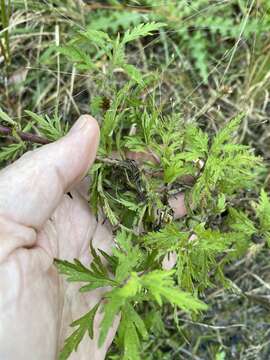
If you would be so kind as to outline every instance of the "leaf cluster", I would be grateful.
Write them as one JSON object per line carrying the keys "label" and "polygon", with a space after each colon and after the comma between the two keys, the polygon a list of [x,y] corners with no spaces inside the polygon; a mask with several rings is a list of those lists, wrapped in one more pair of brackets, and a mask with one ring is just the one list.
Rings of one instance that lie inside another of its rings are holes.
{"label": "leaf cluster", "polygon": [[[206,309],[206,305],[188,293],[180,290],[175,286],[175,282],[173,278],[174,271],[155,270],[148,272],[141,271],[144,255],[138,246],[133,247],[130,235],[122,231],[116,237],[117,245],[111,256],[99,250],[99,254],[91,247],[92,253],[94,258],[89,268],[86,267],[75,259],[73,263],[61,260],[55,260],[56,265],[61,274],[65,274],[68,281],[84,283],[80,290],[83,292],[110,285],[111,289],[103,295],[103,301],[96,305],[85,315],[71,324],[72,327],[78,327],[66,340],[65,344],[60,356],[62,360],[67,359],[72,351],[76,351],[79,343],[87,332],[91,339],[93,336],[93,325],[94,317],[99,307],[103,313],[103,318],[100,326],[99,341],[99,346],[102,346],[113,323],[117,315],[121,313],[119,333],[119,341],[123,343],[124,359],[139,359],[140,347],[140,338],[146,339],[148,335],[144,321],[136,310],[141,303],[154,301],[160,307],[165,301],[183,310],[189,312],[191,311],[196,312]],[[104,259],[107,260],[111,271],[110,276],[103,263]]]}
{"label": "leaf cluster", "polygon": [[131,2],[116,1],[112,10],[106,9],[100,10],[94,14],[89,16],[89,22],[93,23],[92,28],[112,33],[116,33],[120,30],[125,30],[141,22],[160,21],[167,24],[168,35],[165,35],[165,46],[168,47],[170,43],[174,43],[179,44],[179,52],[191,58],[201,79],[206,82],[211,72],[211,66],[212,60],[210,55],[213,50],[212,44],[220,43],[219,49],[214,48],[216,56],[222,59],[225,53],[229,57],[231,54],[231,45],[232,41],[237,42],[239,38],[243,38],[247,41],[251,40],[253,36],[260,38],[268,31],[270,19],[267,2],[264,1],[260,2],[260,9],[246,2],[235,0],[228,2],[213,1],[209,7],[209,0],[193,0],[191,5],[184,0],[169,0],[165,2],[162,0],[143,0],[134,2],[132,9],[138,11],[128,11]]}
{"label": "leaf cluster", "polygon": [[107,68],[108,77],[112,77],[114,71],[119,71],[119,69],[125,73],[138,84],[143,84],[143,77],[139,69],[133,65],[128,63],[125,54],[125,47],[131,42],[152,34],[166,24],[155,22],[150,22],[148,23],[140,23],[131,30],[127,29],[122,36],[118,33],[116,37],[112,38],[105,32],[100,30],[96,30],[91,24],[85,31],[80,31],[67,45],[56,48],[59,52],[67,57],[69,61],[74,62],[79,70],[87,70],[96,73],[101,73],[104,64]]}

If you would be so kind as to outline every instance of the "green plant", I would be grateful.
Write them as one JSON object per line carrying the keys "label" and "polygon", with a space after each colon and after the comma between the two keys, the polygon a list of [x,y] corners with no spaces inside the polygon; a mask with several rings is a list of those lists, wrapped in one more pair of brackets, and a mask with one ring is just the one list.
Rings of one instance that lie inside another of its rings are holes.
{"label": "green plant", "polygon": [[167,31],[163,39],[165,51],[172,45],[177,48],[177,52],[183,55],[194,64],[195,68],[203,81],[206,82],[212,70],[212,64],[217,64],[221,60],[230,58],[239,44],[239,39],[246,41],[251,40],[253,36],[260,37],[268,32],[270,19],[267,1],[260,1],[259,5],[254,1],[243,1],[235,0],[227,2],[217,1],[213,1],[210,5],[208,0],[194,0],[190,3],[185,0],[176,1],[172,0],[165,1],[161,0],[143,0],[141,1],[115,1],[111,2],[111,9],[109,6],[99,10],[95,13],[89,15],[89,21],[92,29],[114,32],[115,33],[121,29],[125,30],[141,21],[161,21],[167,23]]}
{"label": "green plant", "polygon": [[[138,84],[143,85],[143,78],[141,72],[136,67],[126,61],[125,48],[129,43],[138,39],[152,34],[152,32],[158,30],[164,23],[154,23],[139,24],[131,30],[126,31],[123,36],[118,35],[115,39],[111,39],[107,33],[99,30],[92,29],[92,27],[88,27],[86,31],[80,31],[77,36],[72,39],[68,45],[58,48],[59,52],[67,57],[70,61],[74,62],[79,70],[91,70],[91,73],[97,76],[102,74],[102,64],[106,66],[106,82],[112,78],[114,71],[122,70],[133,80]],[[87,51],[83,49],[87,43]]]}
{"label": "green plant", "polygon": [[[179,113],[164,114],[162,106],[157,106],[154,96],[148,94],[148,88],[158,81],[158,72],[144,74],[140,69],[129,63],[126,53],[127,44],[156,32],[163,26],[159,23],[138,24],[132,29],[114,37],[95,29],[81,31],[65,45],[53,50],[61,53],[88,75],[93,75],[100,86],[99,93],[92,97],[90,107],[101,121],[101,141],[98,158],[91,170],[92,181],[90,185],[92,211],[102,210],[113,226],[116,245],[111,256],[100,250],[91,248],[94,259],[88,268],[75,259],[73,263],[57,259],[55,263],[61,273],[67,276],[68,281],[84,283],[80,290],[84,292],[106,286],[111,287],[104,296],[107,301],[95,305],[90,311],[71,325],[76,329],[66,341],[59,359],[65,360],[76,349],[84,336],[93,337],[93,321],[96,311],[100,308],[104,312],[99,341],[101,346],[116,315],[122,313],[117,338],[118,353],[126,360],[135,360],[140,358],[141,343],[146,341],[157,324],[161,324],[160,312],[164,304],[171,310],[178,308],[185,313],[199,316],[207,307],[200,299],[207,289],[220,285],[228,288],[230,284],[224,273],[224,266],[247,253],[255,235],[259,235],[269,242],[270,222],[270,203],[266,193],[262,190],[259,202],[240,202],[241,195],[246,192],[259,191],[258,176],[263,168],[261,159],[255,155],[250,147],[238,143],[237,134],[245,115],[237,115],[215,134],[209,135],[194,122],[185,122]],[[62,123],[59,117],[44,117],[26,111],[29,121],[25,128],[1,110],[0,117],[5,129],[9,128],[16,144],[8,145],[1,151],[3,161],[11,161],[27,148],[26,135],[34,130],[46,141],[55,140],[66,133],[68,126]],[[170,203],[171,196],[184,193],[187,213],[182,219],[176,219]],[[173,254],[176,260],[171,270],[164,270],[164,260]],[[147,307],[155,314],[156,321],[151,323],[144,312]],[[137,161],[131,159],[136,155]]]}
{"label": "green plant", "polygon": [[[158,313],[158,308],[165,302],[178,307],[182,310],[194,313],[206,309],[205,305],[196,298],[207,289],[221,283],[225,287],[230,285],[224,274],[224,265],[244,255],[249,248],[252,237],[256,234],[262,234],[267,241],[269,228],[268,222],[270,202],[263,191],[259,204],[250,205],[250,216],[235,206],[240,192],[255,187],[256,173],[261,165],[260,159],[255,157],[249,148],[231,141],[241,121],[242,116],[236,117],[210,141],[205,133],[192,124],[179,126],[179,117],[160,119],[154,112],[150,114],[145,112],[143,116],[125,118],[125,122],[130,121],[129,127],[136,123],[136,135],[124,136],[123,121],[114,122],[113,137],[108,148],[105,139],[101,145],[99,159],[91,171],[93,181],[91,186],[92,198],[90,206],[102,209],[114,228],[116,245],[112,255],[91,248],[95,260],[88,269],[77,261],[72,263],[56,259],[56,264],[60,272],[68,276],[68,280],[85,282],[80,291],[90,291],[98,287],[110,286],[111,290],[104,295],[107,302],[98,304],[104,313],[99,341],[102,344],[116,315],[121,313],[121,319],[117,337],[118,351],[122,350],[124,359],[140,359],[140,341],[147,341],[150,331],[144,322],[144,308],[148,305]],[[62,360],[78,347],[78,333],[80,339],[90,327],[96,307],[72,325],[78,327],[66,341],[62,354]],[[185,192],[187,202],[190,206],[187,216],[180,220],[175,220],[168,201],[172,190]],[[145,161],[143,165],[129,160],[123,153],[120,160],[112,158],[112,151],[128,149],[134,153],[149,152],[159,159],[158,164],[153,161]],[[176,254],[176,262],[170,271],[163,269],[163,261],[172,253]],[[188,175],[193,177],[193,185],[187,185],[183,178]],[[102,258],[106,259],[109,270],[103,265]],[[107,132],[105,123],[101,131]],[[260,219],[260,223],[256,223],[256,216]],[[202,165],[198,166],[198,161],[202,161]]]}

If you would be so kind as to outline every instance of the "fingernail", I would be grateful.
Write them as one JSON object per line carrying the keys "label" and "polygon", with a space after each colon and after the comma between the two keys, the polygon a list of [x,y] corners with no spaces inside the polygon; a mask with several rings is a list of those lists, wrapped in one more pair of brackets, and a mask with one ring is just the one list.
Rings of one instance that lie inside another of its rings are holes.
{"label": "fingernail", "polygon": [[69,133],[73,134],[74,133],[82,130],[92,119],[90,116],[86,115],[81,115],[79,118],[71,128],[69,132]]}

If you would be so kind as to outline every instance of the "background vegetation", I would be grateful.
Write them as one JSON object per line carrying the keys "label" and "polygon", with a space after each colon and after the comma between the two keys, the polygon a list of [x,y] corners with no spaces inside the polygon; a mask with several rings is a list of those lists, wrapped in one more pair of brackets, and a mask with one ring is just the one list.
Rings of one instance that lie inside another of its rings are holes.
{"label": "background vegetation", "polygon": [[[198,294],[210,307],[200,316],[192,317],[168,305],[159,310],[150,306],[138,310],[150,332],[149,338],[140,345],[144,360],[179,359],[270,359],[270,325],[269,320],[270,298],[270,274],[267,225],[263,228],[260,210],[269,203],[264,192],[259,199],[261,187],[269,192],[269,175],[270,138],[269,125],[270,108],[269,97],[270,59],[269,31],[270,27],[270,5],[268,0],[220,0],[83,1],[75,0],[9,1],[1,0],[0,111],[1,125],[12,130],[1,138],[0,165],[4,166],[35,145],[20,139],[20,132],[33,133],[49,140],[57,139],[66,132],[70,124],[79,114],[91,112],[104,126],[99,156],[103,158],[116,149],[142,150],[147,145],[158,153],[167,143],[168,153],[163,159],[162,168],[166,175],[166,183],[174,183],[180,171],[191,172],[196,177],[198,166],[194,166],[194,160],[204,158],[216,139],[217,147],[234,137],[239,143],[250,146],[256,156],[261,156],[264,164],[253,178],[239,177],[239,161],[243,164],[245,155],[248,162],[247,175],[251,174],[260,161],[245,148],[237,148],[239,157],[227,147],[222,179],[237,179],[235,183],[217,182],[212,186],[217,196],[212,193],[201,195],[209,181],[204,177],[191,194],[199,209],[197,216],[215,230],[223,228],[229,205],[239,214],[230,209],[231,231],[246,234],[250,239],[241,257],[224,260],[224,248],[213,248],[215,264],[222,265],[220,276],[210,280],[214,257],[206,258],[210,265],[203,271],[187,268],[186,274],[199,273],[203,278],[181,278],[182,288]],[[91,192],[94,204],[102,206],[113,225],[132,226],[121,221],[121,210],[113,198],[107,196],[106,187],[111,180],[111,168],[99,161],[95,166],[92,174],[96,182]],[[176,143],[184,133],[187,158],[177,158],[178,163],[171,165],[179,150],[171,147],[170,142]],[[120,335],[107,359],[119,359]],[[148,222],[156,226],[166,229],[164,216],[160,225],[154,215]],[[227,123],[238,114],[245,114],[233,123],[234,127],[230,130]],[[133,199],[125,197],[120,205],[130,207]],[[130,193],[145,191],[140,182]],[[135,140],[132,136],[132,125],[136,124],[138,131]],[[147,242],[154,248],[156,238],[149,236]],[[220,138],[222,128],[229,129],[225,138]],[[236,194],[232,199],[229,191],[233,186]],[[221,159],[217,149],[212,157]],[[164,136],[157,140],[156,129]],[[197,228],[197,237],[206,229]],[[185,166],[177,167],[180,161],[185,161]],[[220,161],[213,165],[219,170]],[[147,29],[138,24],[149,24]],[[245,216],[253,219],[250,224]]]}

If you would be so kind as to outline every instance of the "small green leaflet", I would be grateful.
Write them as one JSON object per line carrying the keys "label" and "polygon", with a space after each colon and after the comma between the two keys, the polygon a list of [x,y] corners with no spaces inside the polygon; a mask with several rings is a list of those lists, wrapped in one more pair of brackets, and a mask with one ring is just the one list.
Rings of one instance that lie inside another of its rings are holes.
{"label": "small green leaflet", "polygon": [[266,192],[262,189],[261,191],[259,203],[253,205],[256,212],[256,214],[259,220],[261,233],[264,235],[267,241],[269,246],[270,246],[270,202],[269,197],[268,197]]}
{"label": "small green leaflet", "polygon": [[24,142],[19,142],[21,143],[11,144],[6,146],[2,146],[1,149],[0,157],[0,161],[14,160],[15,159],[22,154],[26,147],[25,146]]}
{"label": "small green leaflet", "polygon": [[11,117],[1,109],[1,106],[0,109],[0,120],[2,120],[10,125],[14,126],[19,125],[12,119],[11,118]]}
{"label": "small green leaflet", "polygon": [[262,227],[263,231],[269,231],[270,229],[270,202],[269,197],[268,197],[266,192],[262,189],[261,191],[259,204],[258,204],[256,208],[256,212],[259,218],[261,227]]}
{"label": "small green leaflet", "polygon": [[61,47],[57,47],[58,52],[63,55],[67,57],[70,61],[75,63],[78,69],[83,70],[95,69],[96,65],[90,60],[90,55],[76,45],[69,45]]}
{"label": "small green leaflet", "polygon": [[121,282],[129,276],[132,271],[134,271],[141,261],[142,255],[138,247],[133,245],[131,241],[131,235],[123,231],[118,231],[116,238],[116,242],[118,246],[113,249],[113,254],[118,261],[116,270],[115,275],[115,279],[117,282]]}
{"label": "small green leaflet", "polygon": [[125,304],[128,300],[134,297],[139,293],[141,289],[141,285],[138,277],[136,273],[132,273],[129,280],[122,287],[116,288],[109,292],[105,295],[106,299],[105,303],[103,307],[103,311],[104,315],[101,323],[100,328],[99,346],[102,346],[105,340],[109,330],[113,323],[117,314],[119,313],[121,309]]}
{"label": "small green leaflet", "polygon": [[136,329],[133,322],[131,321],[127,321],[124,338],[124,360],[140,360],[141,358],[139,354],[140,342]]}
{"label": "small green leaflet", "polygon": [[124,346],[124,355],[123,360],[141,360],[140,353],[140,340],[139,336],[141,336],[145,341],[148,337],[148,333],[143,320],[142,319],[131,304],[127,303],[122,309],[121,320],[119,331],[119,336]]}
{"label": "small green leaflet", "polygon": [[103,313],[103,317],[102,321],[100,325],[100,333],[98,342],[98,346],[101,347],[104,343],[107,336],[108,332],[112,325],[117,315],[119,314],[121,306],[122,306],[124,301],[123,299],[119,299],[117,295],[114,298],[113,294],[109,294],[112,296],[110,298],[106,299],[106,301],[102,309]]}
{"label": "small green leaflet", "polygon": [[128,303],[127,303],[124,309],[123,308],[123,312],[128,319],[133,322],[138,332],[143,339],[147,339],[148,335],[148,333],[145,325],[144,322],[137,312],[134,308],[134,306]]}
{"label": "small green leaflet", "polygon": [[257,231],[253,223],[244,212],[237,210],[233,208],[229,208],[229,225],[232,230],[243,233],[249,236],[253,235]]}
{"label": "small green leaflet", "polygon": [[95,258],[91,264],[90,269],[88,269],[78,260],[74,258],[74,263],[65,260],[61,260],[55,259],[54,262],[57,267],[60,274],[64,274],[67,275],[67,281],[72,282],[85,282],[90,283],[86,285],[81,287],[80,290],[82,292],[90,291],[97,288],[108,286],[115,286],[116,282],[108,277],[108,275],[100,270],[100,265]]}
{"label": "small green leaflet", "polygon": [[95,44],[101,48],[103,48],[107,46],[111,41],[111,40],[108,34],[102,31],[93,29],[89,27],[88,27],[86,31],[80,31],[79,34],[81,37],[85,39],[90,41]]}
{"label": "small green leaflet", "polygon": [[245,115],[246,114],[241,113],[233,119],[222,129],[218,132],[213,141],[211,148],[211,153],[216,154],[223,150],[222,146],[225,142],[230,141],[231,141],[232,137],[234,137],[235,133],[238,129]]}
{"label": "small green leaflet", "polygon": [[70,326],[73,327],[77,327],[77,328],[65,341],[64,346],[60,353],[59,360],[64,360],[68,359],[68,358],[73,351],[77,351],[79,345],[86,333],[88,333],[89,337],[93,340],[94,332],[94,318],[99,306],[99,303],[94,307],[86,314],[72,323]]}
{"label": "small green leaflet", "polygon": [[156,301],[161,306],[164,300],[165,300],[172,304],[177,306],[187,312],[193,311],[194,312],[202,311],[207,309],[207,305],[202,302],[194,297],[190,294],[182,291],[175,287],[173,277],[175,271],[170,271],[156,270],[145,275],[141,278],[141,282],[144,287],[149,290],[151,294]]}
{"label": "small green leaflet", "polygon": [[214,138],[209,150],[207,158],[200,169],[199,176],[191,192],[191,196],[194,207],[199,205],[203,208],[212,209],[216,212],[222,211],[222,207],[218,207],[216,203],[216,194],[225,194],[230,195],[243,188],[251,188],[255,186],[254,178],[257,170],[261,165],[260,157],[256,157],[248,147],[234,143],[235,138],[242,119],[244,115],[240,114],[229,122],[224,128],[220,130]]}
{"label": "small green leaflet", "polygon": [[134,66],[130,64],[125,64],[124,62],[121,66],[125,71],[128,76],[137,83],[144,86],[143,77],[139,69],[138,69]]}
{"label": "small green leaflet", "polygon": [[185,243],[190,236],[190,232],[186,231],[187,232],[180,231],[178,226],[174,223],[166,225],[162,230],[150,232],[144,237],[145,244],[152,248],[154,248],[160,251],[165,250],[166,252],[171,251],[176,249],[180,247],[180,242]]}
{"label": "small green leaflet", "polygon": [[46,114],[44,118],[43,116],[33,113],[32,111],[26,110],[25,109],[25,113],[33,120],[34,120],[38,127],[41,134],[49,140],[55,141],[65,135],[68,131],[68,123],[63,122],[61,118],[55,115],[52,119],[48,116]]}
{"label": "small green leaflet", "polygon": [[193,155],[193,160],[200,158],[204,158],[205,156],[208,152],[208,145],[209,139],[207,133],[205,133],[199,128],[194,124],[193,123],[191,124],[187,124],[186,129],[185,136],[185,140],[188,151]]}
{"label": "small green leaflet", "polygon": [[141,37],[143,37],[148,35],[152,35],[153,32],[158,30],[162,27],[166,26],[166,24],[164,23],[157,23],[153,22],[151,23],[142,23],[130,30],[127,30],[124,35],[122,42],[124,44],[135,40]]}

